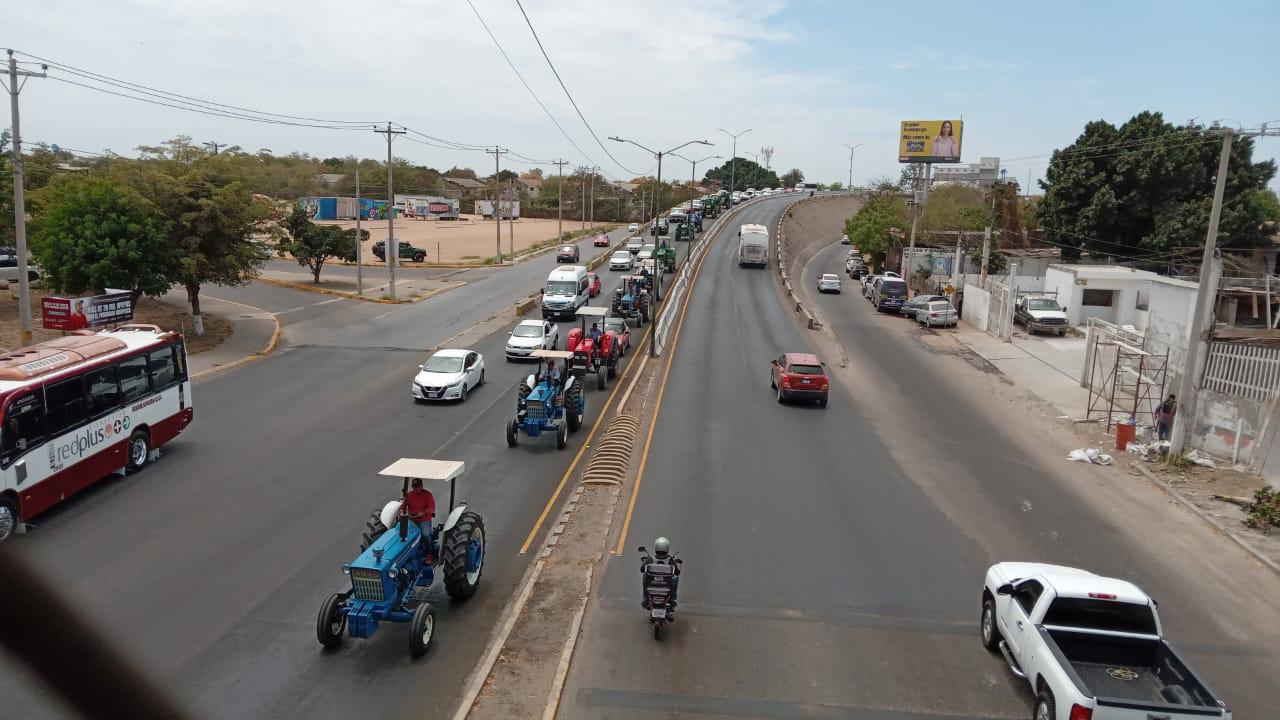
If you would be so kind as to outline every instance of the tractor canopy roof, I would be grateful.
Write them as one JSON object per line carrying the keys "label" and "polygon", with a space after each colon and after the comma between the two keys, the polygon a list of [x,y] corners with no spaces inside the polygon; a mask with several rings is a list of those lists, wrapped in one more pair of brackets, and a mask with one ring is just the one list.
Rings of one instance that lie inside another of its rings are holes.
{"label": "tractor canopy roof", "polygon": [[577,309],[576,313],[579,318],[602,318],[608,314],[608,308],[597,306],[584,306]]}
{"label": "tractor canopy roof", "polygon": [[530,357],[546,359],[555,359],[566,360],[571,359],[576,355],[569,351],[550,350],[538,348],[532,351]]}
{"label": "tractor canopy roof", "polygon": [[428,459],[401,458],[377,473],[383,476],[402,478],[418,478],[424,480],[449,482],[461,475],[465,468],[465,463],[461,461],[456,461]]}

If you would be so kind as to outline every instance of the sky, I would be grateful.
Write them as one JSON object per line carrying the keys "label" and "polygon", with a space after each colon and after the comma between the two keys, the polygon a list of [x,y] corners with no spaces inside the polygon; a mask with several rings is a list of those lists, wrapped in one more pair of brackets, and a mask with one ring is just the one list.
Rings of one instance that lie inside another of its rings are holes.
{"label": "sky", "polygon": [[[1104,119],[1118,125],[1141,110],[1161,111],[1173,123],[1220,121],[1243,128],[1280,120],[1280,97],[1272,78],[1280,60],[1280,3],[1244,0],[1222,9],[1200,1],[1024,3],[1013,9],[951,2],[871,3],[858,0],[683,0],[679,3],[633,0],[520,0],[589,128],[580,118],[542,55],[515,0],[308,0],[221,0],[215,3],[186,0],[51,0],[4,15],[0,46],[93,73],[221,104],[284,115],[365,123],[389,121],[456,144],[508,147],[528,160],[598,166],[612,180],[653,173],[655,161],[646,151],[607,139],[617,135],[658,151],[701,139],[715,145],[686,147],[688,160],[730,155],[734,132],[740,158],[771,146],[773,170],[802,169],[810,182],[848,181],[851,145],[854,184],[898,172],[897,137],[900,120],[964,118],[963,160],[998,155],[1011,177],[1040,179],[1051,151],[1071,143],[1089,120]],[[255,150],[385,158],[385,139],[366,126],[339,130],[279,125],[204,115],[108,95],[67,83],[82,78],[52,69],[50,79],[30,79],[21,93],[23,138],[80,150],[133,154],[133,148],[179,135]],[[492,173],[493,156],[474,150],[447,149],[411,142],[411,135],[395,140],[395,155],[442,170],[457,165]],[[670,156],[663,162],[663,177],[688,177],[690,163]],[[1255,160],[1280,156],[1279,137],[1259,140]],[[472,4],[533,91],[527,90],[485,31]],[[506,155],[503,167],[523,171],[535,165]],[[699,163],[701,175],[719,159]]]}

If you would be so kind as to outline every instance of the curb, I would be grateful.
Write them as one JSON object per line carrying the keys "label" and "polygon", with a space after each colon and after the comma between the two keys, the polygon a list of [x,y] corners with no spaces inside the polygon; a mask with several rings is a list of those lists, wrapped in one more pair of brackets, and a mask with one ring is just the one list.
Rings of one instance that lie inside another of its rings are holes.
{"label": "curb", "polygon": [[277,317],[270,315],[275,327],[268,344],[261,350],[253,354],[246,356],[228,364],[210,368],[195,374],[189,378],[193,382],[200,379],[213,376],[220,373],[269,356],[276,350],[281,333],[281,323]]}
{"label": "curb", "polygon": [[1190,501],[1185,498],[1167,483],[1159,478],[1149,470],[1139,461],[1131,461],[1129,466],[1137,468],[1146,479],[1154,483],[1204,522],[1220,532],[1276,574],[1280,575],[1280,564],[1267,557],[1251,546],[1246,540]]}
{"label": "curb", "polygon": [[433,290],[424,295],[412,300],[391,300],[360,295],[352,292],[334,290],[263,276],[254,279],[276,286],[367,302],[396,305],[405,304],[411,304],[425,300],[465,284],[465,282],[461,282]]}

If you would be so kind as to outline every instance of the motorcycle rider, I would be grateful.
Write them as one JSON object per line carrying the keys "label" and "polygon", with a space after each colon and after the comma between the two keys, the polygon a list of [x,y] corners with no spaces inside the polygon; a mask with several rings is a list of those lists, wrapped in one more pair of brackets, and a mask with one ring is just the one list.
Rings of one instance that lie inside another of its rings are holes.
{"label": "motorcycle rider", "polygon": [[681,567],[681,561],[671,555],[670,542],[667,537],[657,537],[654,542],[652,555],[646,554],[642,557],[641,569],[642,579],[642,608],[649,610],[647,589],[648,579],[648,569],[651,564],[668,565],[672,567],[672,580],[669,609],[675,611]]}

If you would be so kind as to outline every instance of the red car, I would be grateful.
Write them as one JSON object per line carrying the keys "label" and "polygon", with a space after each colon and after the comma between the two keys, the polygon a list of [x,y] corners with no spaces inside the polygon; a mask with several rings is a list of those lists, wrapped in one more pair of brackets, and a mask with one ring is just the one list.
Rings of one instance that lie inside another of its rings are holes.
{"label": "red car", "polygon": [[625,318],[613,316],[606,316],[603,322],[603,330],[607,333],[613,333],[619,350],[619,355],[625,355],[630,349],[630,332],[629,327]]}
{"label": "red car", "polygon": [[579,262],[580,258],[579,250],[576,245],[566,245],[559,248],[556,259],[558,263],[570,262],[574,263]]}
{"label": "red car", "polygon": [[598,247],[608,247],[610,243],[609,238],[604,234],[598,234],[593,240],[593,246]]}
{"label": "red car", "polygon": [[588,272],[587,275],[589,285],[588,287],[589,297],[596,297],[601,292],[602,284],[598,275],[593,272]]}
{"label": "red car", "polygon": [[805,353],[786,353],[771,361],[771,388],[776,389],[778,403],[791,399],[816,400],[823,408],[828,404],[829,382],[824,365],[815,355]]}

